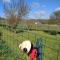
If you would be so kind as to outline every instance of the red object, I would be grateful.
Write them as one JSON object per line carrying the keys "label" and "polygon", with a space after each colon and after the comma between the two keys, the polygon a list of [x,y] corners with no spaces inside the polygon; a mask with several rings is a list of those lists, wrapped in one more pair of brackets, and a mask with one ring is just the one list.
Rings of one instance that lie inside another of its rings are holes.
{"label": "red object", "polygon": [[37,50],[33,48],[29,54],[28,57],[29,55],[29,60],[35,60],[35,59],[37,56]]}

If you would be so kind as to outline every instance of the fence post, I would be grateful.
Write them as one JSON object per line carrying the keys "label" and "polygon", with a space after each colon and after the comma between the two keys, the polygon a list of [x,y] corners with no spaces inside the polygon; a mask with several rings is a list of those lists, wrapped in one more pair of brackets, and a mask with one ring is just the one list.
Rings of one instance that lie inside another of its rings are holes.
{"label": "fence post", "polygon": [[2,32],[0,32],[0,43],[2,40]]}

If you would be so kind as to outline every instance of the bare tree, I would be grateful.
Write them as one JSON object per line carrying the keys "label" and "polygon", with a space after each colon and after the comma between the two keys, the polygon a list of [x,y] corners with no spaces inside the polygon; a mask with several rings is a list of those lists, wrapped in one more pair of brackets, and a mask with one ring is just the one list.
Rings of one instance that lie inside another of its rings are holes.
{"label": "bare tree", "polygon": [[20,20],[25,17],[28,13],[30,9],[29,8],[26,2],[26,0],[12,0],[8,3],[4,3],[4,11],[5,15],[9,22],[9,24],[13,25],[11,24],[16,25],[19,21]]}
{"label": "bare tree", "polygon": [[34,21],[30,20],[28,20],[27,19],[26,24],[29,30],[30,28],[31,30],[33,23],[34,25]]}

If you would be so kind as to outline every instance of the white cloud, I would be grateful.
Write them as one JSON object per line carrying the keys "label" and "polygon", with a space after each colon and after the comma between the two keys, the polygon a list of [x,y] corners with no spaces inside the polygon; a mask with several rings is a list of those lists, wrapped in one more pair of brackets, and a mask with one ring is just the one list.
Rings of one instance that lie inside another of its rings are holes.
{"label": "white cloud", "polygon": [[33,2],[31,6],[33,8],[40,8],[38,9],[42,8],[46,8],[46,5],[42,5],[38,2]]}
{"label": "white cloud", "polygon": [[33,16],[36,18],[40,18],[45,16],[46,15],[46,11],[38,11],[34,13],[33,12]]}
{"label": "white cloud", "polygon": [[60,7],[58,8],[56,8],[55,11],[60,11]]}
{"label": "white cloud", "polygon": [[32,8],[40,8],[40,4],[37,2],[33,2],[32,4]]}
{"label": "white cloud", "polygon": [[3,0],[4,3],[7,3],[5,2],[9,3],[11,1],[9,0]]}
{"label": "white cloud", "polygon": [[31,7],[32,11],[31,11],[29,16],[27,17],[34,18],[45,18],[45,17],[47,13],[45,9],[46,7],[46,5],[43,5],[38,2],[33,2],[31,5]]}

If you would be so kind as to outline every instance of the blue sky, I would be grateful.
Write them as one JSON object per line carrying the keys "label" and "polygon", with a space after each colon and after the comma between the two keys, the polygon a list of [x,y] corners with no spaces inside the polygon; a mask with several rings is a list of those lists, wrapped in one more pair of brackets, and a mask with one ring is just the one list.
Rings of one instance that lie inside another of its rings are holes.
{"label": "blue sky", "polygon": [[[45,19],[49,18],[49,17],[52,13],[54,11],[58,9],[60,9],[60,0],[26,0],[29,6],[31,6],[31,9],[27,17],[28,18],[32,19],[30,18],[35,19],[39,19],[40,18]],[[3,1],[9,3],[11,1],[9,0],[0,0],[0,16],[4,16],[3,9]]]}

